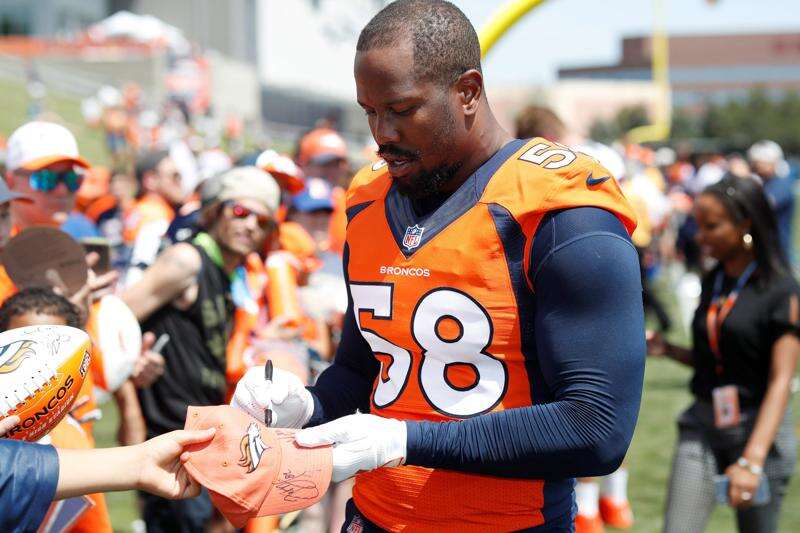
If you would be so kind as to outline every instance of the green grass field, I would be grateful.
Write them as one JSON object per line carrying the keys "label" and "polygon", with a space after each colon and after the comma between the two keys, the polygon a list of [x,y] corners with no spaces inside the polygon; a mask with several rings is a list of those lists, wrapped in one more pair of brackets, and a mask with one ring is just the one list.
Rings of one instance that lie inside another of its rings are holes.
{"label": "green grass field", "polygon": [[[87,126],[81,113],[79,100],[63,95],[48,92],[44,104],[46,111],[45,118],[63,123],[77,136],[81,153],[94,165],[108,165],[110,161],[101,130]],[[0,106],[0,135],[7,137],[17,128],[28,120],[27,113],[29,99],[25,86],[18,82],[0,79],[0,92],[3,102]]]}
{"label": "green grass field", "polygon": [[[659,358],[650,358],[647,364],[642,409],[632,445],[627,460],[630,470],[629,492],[636,519],[634,531],[649,532],[661,531],[665,490],[676,437],[675,418],[691,401],[687,385],[691,371],[671,361]],[[800,485],[795,477],[783,505],[780,532],[800,532]],[[728,507],[717,507],[709,523],[708,532],[725,532],[736,531],[733,513]],[[800,402],[796,395],[793,399],[793,406],[796,412]]]}

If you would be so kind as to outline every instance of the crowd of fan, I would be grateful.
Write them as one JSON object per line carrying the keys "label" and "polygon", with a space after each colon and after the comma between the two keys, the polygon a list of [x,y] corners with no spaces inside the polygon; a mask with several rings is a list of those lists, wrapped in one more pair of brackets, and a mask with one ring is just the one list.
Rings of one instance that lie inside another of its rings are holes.
{"label": "crowd of fan", "polygon": [[[118,295],[135,314],[143,333],[142,352],[128,381],[111,391],[120,411],[119,443],[132,444],[183,427],[187,405],[218,405],[227,402],[234,386],[248,367],[271,359],[276,366],[293,370],[306,382],[323,369],[332,356],[347,299],[341,264],[345,227],[344,188],[350,173],[348,149],[342,136],[330,128],[316,128],[300,138],[294,158],[268,150],[233,159],[220,149],[187,155],[205,173],[188,187],[172,149],[162,144],[135,153],[129,173],[122,165],[112,173],[91,165],[79,153],[77,141],[67,127],[51,122],[33,121],[21,126],[8,137],[0,212],[2,247],[15,235],[35,226],[58,227],[78,242],[91,243],[105,256],[99,265],[96,251],[86,257],[94,267],[81,294],[17,288],[5,272],[0,276],[7,324],[24,325],[13,317],[29,312],[83,327],[97,335],[89,326],[99,309],[92,303],[108,292]],[[143,495],[142,513],[150,531],[196,526],[202,528],[216,519],[206,494],[187,504]],[[93,442],[92,425],[99,413],[91,382],[63,427],[70,426],[72,434],[53,432],[53,442],[67,447]],[[96,505],[80,519],[90,531],[111,530],[102,495],[95,495]]]}
{"label": "crowd of fan", "polygon": [[[4,181],[0,186],[0,248],[14,235],[34,226],[59,227],[77,241],[100,243],[108,251],[108,267],[100,268],[93,253],[88,259],[95,267],[84,290],[61,296],[47,290],[29,289],[18,292],[4,271],[0,271],[0,325],[25,325],[26,313],[45,315],[60,323],[83,326],[92,319],[92,300],[110,292],[119,295],[135,315],[144,334],[142,352],[129,379],[112,392],[120,412],[119,443],[132,444],[183,427],[187,405],[216,405],[228,402],[238,380],[249,367],[269,361],[296,374],[310,384],[334,354],[348,298],[340,259],[345,247],[345,191],[355,166],[344,138],[326,124],[300,136],[293,155],[268,149],[242,155],[235,123],[228,126],[226,151],[220,142],[191,143],[185,126],[189,116],[172,107],[162,131],[133,129],[125,117],[135,109],[135,94],[126,94],[123,105],[111,107],[102,120],[114,170],[91,166],[80,154],[76,140],[65,126],[35,120],[19,127],[7,140]],[[745,154],[699,153],[678,147],[653,149],[632,144],[604,145],[573,136],[550,110],[533,106],[522,111],[516,122],[518,138],[542,136],[593,156],[615,176],[639,218],[633,238],[641,260],[645,310],[652,311],[654,331],[648,333],[651,351],[668,354],[664,334],[691,329],[693,313],[702,300],[701,279],[710,268],[695,214],[695,201],[721,182],[734,189],[738,179],[754,183],[770,204],[783,257],[791,258],[794,178],[779,146],[770,140],[756,143]],[[597,486],[592,479],[578,482],[579,530],[595,531],[601,512],[607,524],[629,527],[632,517],[626,494],[627,476],[624,467]],[[140,510],[149,531],[227,528],[206,495],[178,503],[142,493]],[[97,403],[90,383],[81,401],[51,439],[67,447],[93,443],[92,424],[97,418]],[[337,532],[350,488],[346,482],[332,490],[329,505],[305,513],[305,520]],[[96,506],[81,518],[88,531],[110,531],[110,521],[102,495],[95,495]],[[667,279],[675,294],[651,290],[654,280]],[[678,303],[679,316],[667,312],[664,296]],[[277,519],[262,519],[265,530],[277,526]],[[185,125],[177,137],[162,132],[176,130],[175,124]]]}

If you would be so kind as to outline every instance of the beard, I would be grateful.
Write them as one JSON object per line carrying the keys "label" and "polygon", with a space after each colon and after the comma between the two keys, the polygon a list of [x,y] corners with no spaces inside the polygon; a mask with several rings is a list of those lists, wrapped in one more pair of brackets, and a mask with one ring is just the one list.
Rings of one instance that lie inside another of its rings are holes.
{"label": "beard", "polygon": [[[460,161],[450,163],[446,161],[447,157],[459,152],[453,141],[453,134],[455,130],[455,120],[446,104],[443,108],[443,118],[430,134],[433,142],[429,145],[436,148],[428,155],[439,159],[444,162],[429,170],[423,170],[400,179],[393,179],[399,192],[413,200],[422,201],[442,196],[446,187],[464,164]],[[406,149],[390,144],[379,146],[378,155],[382,157],[386,155],[409,160],[415,162],[421,162],[422,153],[420,149],[412,150]]]}
{"label": "beard", "polygon": [[453,165],[442,165],[430,171],[424,171],[411,176],[407,181],[393,180],[396,185],[399,192],[413,200],[425,200],[435,198],[443,195],[443,189],[453,178],[460,168],[461,163]]}

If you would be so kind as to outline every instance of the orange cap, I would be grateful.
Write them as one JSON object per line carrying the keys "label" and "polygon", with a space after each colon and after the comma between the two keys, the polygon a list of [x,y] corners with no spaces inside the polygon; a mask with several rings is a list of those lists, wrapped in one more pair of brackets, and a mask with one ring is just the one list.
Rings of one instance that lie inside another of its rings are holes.
{"label": "orange cap", "polygon": [[237,528],[243,527],[250,518],[277,515],[305,508],[319,501],[328,489],[332,471],[332,447],[302,448],[295,443],[296,430],[268,428],[242,411],[227,405],[208,407],[189,406],[185,429],[191,430],[215,427],[217,431],[211,441],[188,447],[189,456],[184,465],[190,475],[207,489],[216,508]]}
{"label": "orange cap", "polygon": [[306,165],[310,163],[319,164],[324,164],[337,159],[347,159],[348,155],[346,143],[340,134],[331,129],[325,128],[319,128],[311,131],[301,138],[298,155],[298,163],[301,165]]}

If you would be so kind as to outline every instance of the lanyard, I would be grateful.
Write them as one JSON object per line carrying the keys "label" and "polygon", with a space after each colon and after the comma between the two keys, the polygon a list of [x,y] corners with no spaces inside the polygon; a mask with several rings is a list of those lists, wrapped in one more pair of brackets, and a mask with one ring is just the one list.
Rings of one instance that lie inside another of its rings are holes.
{"label": "lanyard", "polygon": [[224,267],[224,263],[221,248],[217,243],[208,233],[200,232],[192,239],[192,243],[202,248],[215,264],[221,269]]}
{"label": "lanyard", "polygon": [[723,322],[727,318],[735,304],[740,291],[745,285],[756,268],[757,264],[754,260],[747,266],[745,270],[738,279],[734,288],[722,302],[721,293],[724,276],[723,270],[719,271],[715,279],[712,300],[707,313],[707,325],[709,345],[716,359],[716,371],[719,376],[723,374],[722,356],[719,345],[719,339]]}

